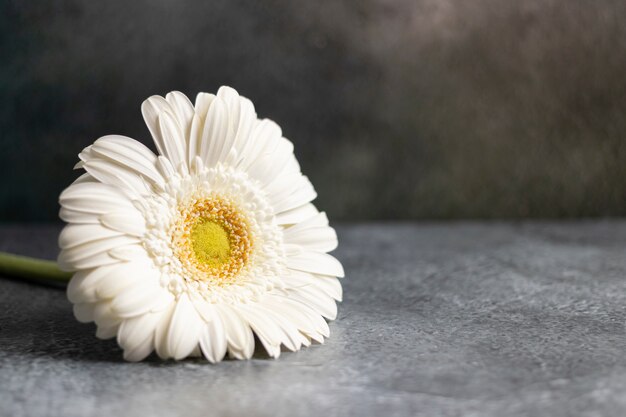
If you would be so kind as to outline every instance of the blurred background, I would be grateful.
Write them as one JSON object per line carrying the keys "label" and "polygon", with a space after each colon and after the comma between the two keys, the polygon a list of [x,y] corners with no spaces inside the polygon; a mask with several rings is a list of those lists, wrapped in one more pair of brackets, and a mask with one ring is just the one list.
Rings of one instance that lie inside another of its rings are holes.
{"label": "blurred background", "polygon": [[276,120],[294,144],[303,169],[318,189],[317,205],[335,219],[557,218],[626,215],[626,2],[619,0],[489,0],[231,1],[154,1],[2,0],[0,20],[0,221],[55,221],[58,193],[78,175],[72,169],[80,150],[104,134],[125,134],[153,147],[140,113],[141,102],[148,96],[178,89],[193,98],[198,91],[215,92],[220,85],[231,85],[255,103],[259,116]]}

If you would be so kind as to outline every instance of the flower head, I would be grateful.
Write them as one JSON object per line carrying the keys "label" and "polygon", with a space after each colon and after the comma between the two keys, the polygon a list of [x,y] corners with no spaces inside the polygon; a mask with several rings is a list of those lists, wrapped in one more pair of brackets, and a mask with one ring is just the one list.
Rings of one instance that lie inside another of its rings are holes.
{"label": "flower head", "polygon": [[162,359],[204,355],[211,362],[219,362],[226,354],[237,359],[249,359],[254,351],[254,333],[271,357],[278,357],[282,346],[294,351],[315,341],[322,343],[330,333],[325,319],[335,319],[337,301],[343,294],[337,277],[343,277],[342,265],[327,252],[334,250],[338,240],[324,213],[320,213],[310,202],[317,196],[308,178],[302,175],[291,144],[273,121],[257,118],[253,104],[230,87],[221,87],[216,95],[199,93],[194,105],[180,92],[151,97],[142,104],[142,113],[156,145],[158,156],[134,139],[115,135],[102,137],[80,152],[77,168],[86,171],[60,195],[60,216],[67,223],[59,238],[59,266],[74,273],[67,292],[79,322],[96,321],[98,338],[116,337],[128,361],[142,360],[154,350]]}

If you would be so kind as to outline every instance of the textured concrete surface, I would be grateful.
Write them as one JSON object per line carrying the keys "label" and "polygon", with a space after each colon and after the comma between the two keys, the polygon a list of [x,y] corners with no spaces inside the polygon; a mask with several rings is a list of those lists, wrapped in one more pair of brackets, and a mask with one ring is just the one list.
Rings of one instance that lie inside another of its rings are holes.
{"label": "textured concrete surface", "polygon": [[[215,367],[203,361],[124,363],[115,343],[95,340],[93,327],[75,322],[62,290],[0,279],[0,416],[311,416],[474,416],[478,417],[555,416],[626,416],[626,221],[551,223],[362,224],[339,227],[341,246],[336,255],[346,264],[345,297],[328,343],[270,360],[260,356],[248,362],[227,361]],[[55,227],[0,227],[0,249],[45,256],[54,255]]]}

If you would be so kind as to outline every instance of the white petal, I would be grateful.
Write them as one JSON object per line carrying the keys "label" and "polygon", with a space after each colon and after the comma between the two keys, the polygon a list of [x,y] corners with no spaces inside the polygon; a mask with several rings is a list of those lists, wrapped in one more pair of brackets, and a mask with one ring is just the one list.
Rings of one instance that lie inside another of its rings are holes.
{"label": "white petal", "polygon": [[318,252],[328,252],[334,250],[337,246],[338,241],[335,230],[327,226],[328,220],[325,213],[321,213],[309,219],[291,227],[284,229],[284,234],[285,242],[289,244],[296,244],[301,246],[306,250]]}
{"label": "white petal", "polygon": [[206,118],[207,113],[213,100],[214,100],[216,96],[212,94],[202,92],[197,94],[194,106],[196,114],[202,118]]}
{"label": "white petal", "polygon": [[236,129],[236,135],[233,147],[240,153],[245,144],[250,141],[250,136],[257,120],[257,116],[252,102],[244,97],[239,97],[239,102],[240,110],[238,123]]}
{"label": "white petal", "polygon": [[74,169],[80,169],[84,166],[84,162],[93,158],[94,156],[92,150],[92,146],[94,145],[90,145],[86,147],[78,154],[79,161],[80,160],[74,167]]}
{"label": "white petal", "polygon": [[80,225],[69,224],[64,227],[59,236],[58,241],[59,248],[67,249],[91,242],[116,237],[124,235],[118,231],[109,229],[100,225],[86,224],[78,224]]}
{"label": "white petal", "polygon": [[194,307],[200,316],[205,322],[209,322],[219,317],[219,315],[212,303],[206,301],[203,297],[196,293],[190,293],[189,297]]}
{"label": "white petal", "polygon": [[155,330],[155,338],[154,343],[156,352],[158,356],[162,359],[167,359],[171,357],[171,354],[168,348],[168,331],[173,313],[176,306],[176,302],[172,302],[167,308],[163,310],[160,322],[158,324]]}
{"label": "white petal", "polygon": [[337,301],[341,302],[343,293],[342,286],[339,280],[335,277],[313,274],[319,288],[329,296]]}
{"label": "white petal", "polygon": [[123,291],[113,299],[111,306],[112,310],[121,317],[128,318],[143,314],[151,310],[156,300],[161,300],[160,293],[165,291],[157,282],[147,283],[146,280],[142,280],[137,283],[134,283]]}
{"label": "white petal", "polygon": [[187,149],[185,134],[183,128],[173,114],[167,111],[159,114],[158,118],[164,149],[164,156],[170,160],[176,170],[180,165],[187,166]]}
{"label": "white petal", "polygon": [[122,209],[134,209],[134,207],[129,199],[115,187],[106,184],[86,182],[87,183],[74,183],[62,192],[59,199],[59,203],[64,208],[78,212],[85,213],[101,214]]}
{"label": "white petal", "polygon": [[224,162],[234,148],[238,153],[250,139],[250,135],[253,127],[257,119],[253,104],[250,100],[240,96],[233,88],[222,86],[218,91],[217,95],[223,102],[226,107],[228,113],[229,131],[230,133],[222,146],[218,159],[219,162]]}
{"label": "white petal", "polygon": [[342,298],[342,289],[341,284],[338,278],[330,276],[313,274],[298,271],[294,271],[289,276],[285,278],[285,285],[289,288],[298,288],[305,289],[309,287],[313,287],[318,289],[328,296],[340,302]]}
{"label": "white petal", "polygon": [[94,320],[93,311],[93,304],[89,303],[80,303],[78,304],[74,304],[73,308],[73,312],[75,317],[79,322],[84,323],[88,323]]}
{"label": "white petal", "polygon": [[192,166],[193,162],[198,156],[200,152],[200,143],[202,139],[202,132],[204,125],[204,118],[197,114],[193,114],[189,135],[188,156],[188,162],[190,167]]}
{"label": "white petal", "polygon": [[109,300],[105,300],[93,304],[94,308],[94,322],[99,326],[108,327],[115,326],[120,324],[122,319],[114,313],[111,309],[111,304]]}
{"label": "white petal", "polygon": [[223,100],[231,112],[232,112],[236,119],[238,119],[238,114],[239,110],[238,105],[239,94],[234,88],[227,86],[220,86],[217,93],[217,97]]}
{"label": "white petal", "polygon": [[296,189],[302,185],[302,183],[308,181],[300,172],[295,172],[297,173],[282,174],[269,183],[264,184],[263,188],[270,197],[272,201],[277,200],[281,200],[288,196]]}
{"label": "white petal", "polygon": [[325,212],[319,212],[303,221],[297,223],[285,230],[289,230],[292,233],[312,228],[328,226],[329,222],[327,216]]}
{"label": "white petal", "polygon": [[276,358],[280,355],[280,347],[283,337],[283,332],[277,324],[267,317],[260,308],[255,308],[249,305],[239,305],[237,309],[250,326],[259,339],[270,356]]}
{"label": "white petal", "polygon": [[60,219],[67,223],[82,224],[98,224],[100,223],[98,214],[86,213],[69,209],[65,207],[61,207],[59,214]]}
{"label": "white petal", "polygon": [[312,228],[307,230],[289,234],[289,237],[285,232],[285,243],[297,245],[308,251],[319,252],[325,253],[336,249],[338,242],[336,233],[334,229],[329,227],[325,227],[321,228]]}
{"label": "white petal", "polygon": [[[286,161],[282,171],[281,171],[280,175],[285,175],[293,173],[301,173],[301,169],[299,164],[295,156],[292,151],[291,155]],[[287,141],[291,145],[291,149],[293,149],[293,144],[285,138],[282,138],[283,141]]]}
{"label": "white petal", "polygon": [[59,259],[66,263],[74,263],[81,260],[89,258],[108,251],[114,248],[135,243],[138,243],[138,238],[127,235],[118,234],[108,238],[102,238],[98,240],[92,241],[67,248],[63,248],[60,254]]}
{"label": "white petal", "polygon": [[215,307],[217,307],[221,317],[226,333],[228,345],[228,350],[230,355],[238,359],[249,359],[252,355],[254,351],[254,339],[251,329],[233,309],[226,305],[220,305]]}
{"label": "white petal", "polygon": [[262,119],[254,122],[251,130],[249,139],[241,147],[239,151],[243,159],[240,165],[241,169],[247,170],[261,155],[272,154],[279,144],[282,132],[279,126],[274,122],[268,119]]}
{"label": "white petal", "polygon": [[127,137],[116,135],[110,135],[98,139],[91,147],[90,156],[82,158],[86,162],[94,158],[106,159],[110,161],[134,171],[137,175],[141,175],[150,180],[152,184],[162,188],[164,184],[164,180],[155,167],[157,156],[141,143],[133,139]]}
{"label": "white petal", "polygon": [[253,303],[244,305],[238,307],[245,315],[252,328],[263,344],[270,356],[277,357],[280,353],[280,344],[285,345],[289,350],[294,351],[298,350],[302,344],[308,344],[307,340],[290,320],[290,316],[283,316],[259,303]]}
{"label": "white petal", "polygon": [[112,338],[116,336],[119,329],[119,324],[111,326],[99,326],[97,327],[96,336],[98,338],[104,340]]}
{"label": "white petal", "polygon": [[130,362],[136,362],[140,361],[144,359],[151,354],[154,349],[154,334],[152,334],[141,343],[136,345],[129,349],[125,349],[123,355],[124,359]]}
{"label": "white petal", "polygon": [[195,113],[193,106],[187,96],[182,93],[174,90],[166,95],[166,100],[170,105],[175,114],[178,121],[182,128],[186,145],[189,141],[189,136],[192,119]]}
{"label": "white petal", "polygon": [[288,267],[296,270],[324,275],[340,277],[344,277],[344,271],[340,262],[335,258],[329,254],[314,252],[306,252],[304,251],[299,254],[288,256],[286,262]]}
{"label": "white petal", "polygon": [[167,156],[163,140],[159,123],[159,115],[163,112],[168,111],[172,112],[171,106],[162,96],[154,95],[145,100],[142,104],[141,109],[144,120],[147,126],[150,131],[158,151],[160,155]]}
{"label": "white petal", "polygon": [[110,256],[105,252],[99,253],[93,256],[82,259],[69,262],[64,259],[63,255],[65,251],[62,251],[59,256],[57,260],[58,265],[61,270],[69,272],[85,269],[97,268],[102,266],[114,264],[120,261]]}
{"label": "white petal", "polygon": [[303,333],[320,343],[323,343],[323,338],[329,336],[329,329],[328,325],[321,315],[307,305],[299,301],[282,296],[270,295],[264,298],[263,305],[268,309],[283,317],[288,317],[291,322]]}
{"label": "white petal", "polygon": [[134,284],[140,283],[151,279],[156,280],[156,274],[147,263],[139,262],[127,262],[117,264],[113,267],[106,268],[106,275],[99,279],[96,288],[96,294],[99,299],[107,299],[115,297],[127,288]]}
{"label": "white petal", "polygon": [[163,156],[159,156],[157,160],[157,167],[161,173],[165,178],[170,178],[176,174],[176,172],[172,164],[169,159]]}
{"label": "white petal", "polygon": [[168,350],[175,360],[179,360],[184,358],[191,354],[194,349],[198,344],[203,323],[185,292],[178,299],[170,324],[168,331],[167,340]]}
{"label": "white petal", "polygon": [[[125,235],[121,235],[117,237],[91,242],[70,248],[61,250],[57,262],[60,268],[65,271],[72,271],[95,268],[101,266],[117,263],[121,260],[111,255],[111,253],[121,248],[127,248],[138,245],[131,245],[137,242],[136,238]],[[145,254],[145,250],[140,247]]]}
{"label": "white petal", "polygon": [[300,288],[289,288],[290,297],[303,303],[309,306],[323,316],[331,320],[335,320],[337,313],[337,307],[335,301],[317,288],[310,286],[312,287]]}
{"label": "white petal", "polygon": [[160,321],[161,317],[161,313],[148,313],[139,316],[124,320],[120,325],[117,340],[119,345],[125,350],[133,350],[148,339],[153,340],[155,330],[157,325]]}
{"label": "white petal", "polygon": [[230,151],[234,147],[240,116],[240,100],[237,91],[230,87],[223,86],[218,89],[217,97],[221,99],[226,107],[227,113],[228,113],[229,133],[226,137],[222,145],[217,162],[223,162],[226,158]]}
{"label": "white petal", "polygon": [[199,155],[202,159],[207,167],[212,167],[216,165],[218,161],[222,150],[228,143],[232,144],[232,131],[229,132],[228,112],[224,103],[220,98],[216,97],[211,103],[207,114],[200,144],[200,150]]}
{"label": "white petal", "polygon": [[94,159],[84,163],[84,169],[95,178],[105,184],[111,185],[119,189],[129,196],[142,195],[151,192],[144,181],[134,171],[110,161],[99,159]]}
{"label": "white petal", "polygon": [[264,153],[260,155],[252,162],[248,168],[248,174],[254,178],[258,179],[263,184],[269,184],[278,178],[280,174],[284,171],[285,167],[289,165],[289,160],[294,159],[293,150],[293,146],[289,141],[282,139],[278,139],[278,146],[270,153]]}
{"label": "white petal", "polygon": [[227,347],[226,333],[223,326],[220,316],[215,311],[215,315],[212,320],[206,323],[200,337],[200,347],[205,357],[212,363],[216,363],[222,360],[226,353]]}
{"label": "white petal", "polygon": [[188,156],[188,160],[190,164],[196,157],[200,155],[201,144],[208,110],[212,102],[215,98],[215,95],[206,93],[199,93],[196,98],[195,105],[195,113],[192,119],[189,137]]}
{"label": "white petal", "polygon": [[108,254],[113,258],[121,261],[130,262],[134,262],[143,261],[149,258],[145,249],[141,243],[134,243],[116,247],[108,251]]}
{"label": "white petal", "polygon": [[274,210],[278,213],[296,208],[310,202],[315,199],[317,195],[312,185],[306,176],[302,176],[298,184],[298,188],[293,189],[292,192],[285,196],[281,196],[280,200],[275,199],[270,196]]}
{"label": "white petal", "polygon": [[118,267],[118,264],[114,264],[92,269],[81,270],[74,274],[67,287],[67,294],[69,301],[73,303],[90,302],[95,302],[99,300],[96,291],[99,282],[105,277],[114,269]]}
{"label": "white petal", "polygon": [[292,321],[292,316],[279,314],[276,310],[266,308],[264,304],[258,302],[254,307],[260,310],[263,314],[267,316],[267,319],[273,321],[281,331],[281,343],[286,346],[289,350],[294,351],[298,350],[303,345],[308,345],[310,344],[307,338],[301,333],[297,327],[296,322]]}
{"label": "white petal", "polygon": [[92,176],[88,173],[84,173],[77,178],[77,179],[72,182],[72,185],[76,184],[91,183],[98,183],[98,181]]}
{"label": "white petal", "polygon": [[136,210],[125,210],[123,211],[118,211],[106,213],[100,216],[100,220],[103,225],[112,230],[139,237],[143,236],[145,232],[145,220],[141,214]]}
{"label": "white petal", "polygon": [[276,214],[276,218],[277,224],[282,225],[289,225],[296,224],[314,216],[318,213],[318,211],[313,204],[308,203],[304,205],[285,211]]}

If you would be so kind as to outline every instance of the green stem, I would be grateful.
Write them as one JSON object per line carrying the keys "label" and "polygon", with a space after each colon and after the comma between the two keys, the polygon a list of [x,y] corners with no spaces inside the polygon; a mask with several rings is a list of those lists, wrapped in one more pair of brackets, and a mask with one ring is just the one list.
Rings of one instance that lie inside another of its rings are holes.
{"label": "green stem", "polygon": [[36,281],[52,281],[55,283],[66,284],[73,274],[66,272],[60,270],[56,262],[23,256],[0,252],[0,275],[2,275]]}

